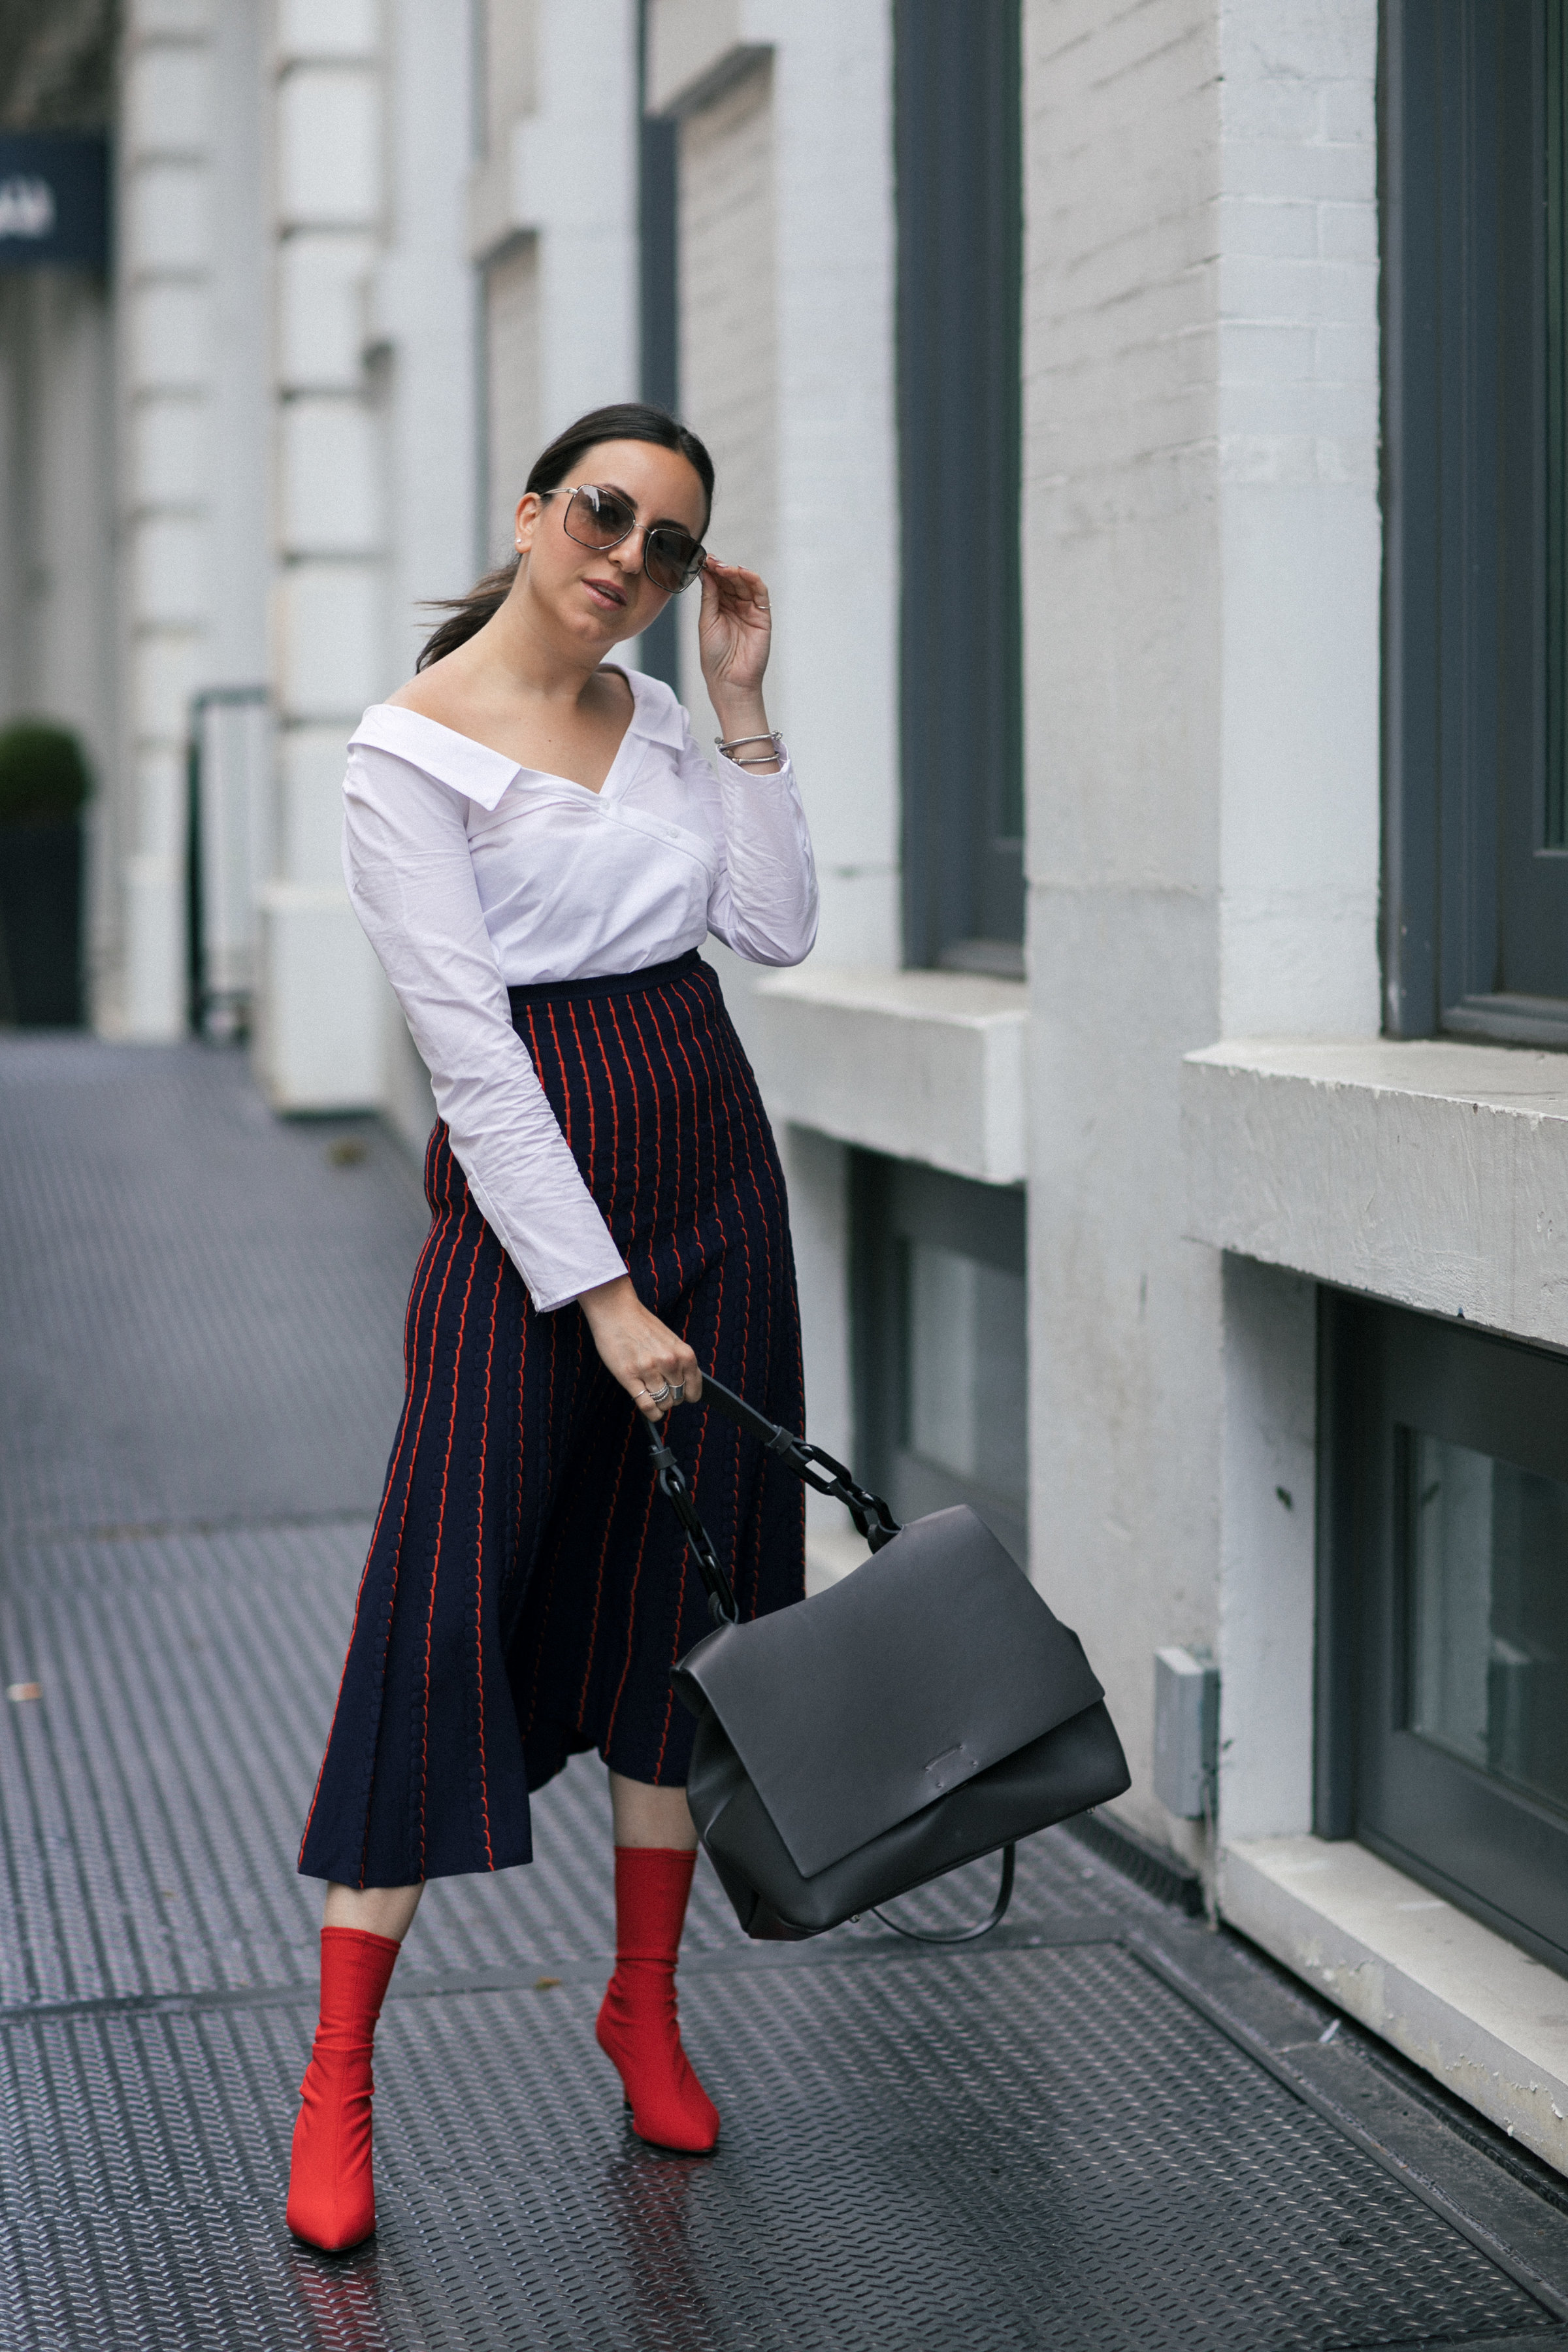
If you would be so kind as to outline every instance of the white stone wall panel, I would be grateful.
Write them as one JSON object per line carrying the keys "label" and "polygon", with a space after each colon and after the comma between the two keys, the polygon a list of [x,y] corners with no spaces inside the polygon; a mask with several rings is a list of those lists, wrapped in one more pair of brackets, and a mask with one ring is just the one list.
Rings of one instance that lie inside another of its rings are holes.
{"label": "white stone wall panel", "polygon": [[205,489],[209,462],[206,405],[198,396],[162,394],[143,397],[132,411],[130,425],[132,474],[137,499],[156,506],[193,506],[199,502]]}
{"label": "white stone wall panel", "polygon": [[[141,628],[132,643],[132,686],[128,716],[133,738],[140,747],[137,774],[163,773],[166,767],[183,769],[183,751],[187,733],[190,700],[201,680],[202,644],[196,628]],[[149,830],[161,833],[164,819],[139,807],[135,831],[145,842]],[[183,847],[183,829],[178,838]]]}
{"label": "white stone wall panel", "polygon": [[487,453],[487,551],[491,562],[509,562],[514,549],[514,515],[531,468],[545,442],[542,415],[541,323],[538,238],[523,237],[490,264],[485,277],[488,448]]}
{"label": "white stone wall panel", "polygon": [[353,59],[374,62],[377,52],[380,11],[376,0],[278,0],[277,43],[279,58],[287,61]]}
{"label": "white stone wall panel", "polygon": [[195,287],[167,283],[133,285],[124,294],[126,389],[132,393],[147,386],[204,390],[210,372],[211,348],[210,322],[205,294]]}
{"label": "white stone wall panel", "polygon": [[164,512],[142,517],[133,527],[132,541],[132,583],[139,623],[151,625],[199,628],[205,619],[208,601],[205,529],[201,518]]}
{"label": "white stone wall panel", "polygon": [[371,554],[376,552],[384,531],[380,454],[375,420],[359,400],[298,398],[283,404],[280,419],[281,544],[285,554]]}
{"label": "white stone wall panel", "polygon": [[288,227],[370,227],[377,224],[382,205],[382,100],[375,79],[353,68],[297,67],[285,75],[278,93],[278,175],[279,220]]}
{"label": "white stone wall panel", "polygon": [[210,63],[205,46],[155,45],[133,49],[127,62],[121,133],[129,152],[138,159],[153,154],[204,153],[210,143],[213,100]]}
{"label": "white stone wall panel", "polygon": [[365,286],[377,258],[374,240],[363,234],[300,232],[285,239],[277,251],[277,367],[280,390],[362,391],[363,379]]}
{"label": "white stone wall panel", "polygon": [[337,887],[342,881],[342,791],[348,729],[341,720],[325,726],[294,725],[282,735],[279,749],[279,862],[281,872],[301,882],[317,887]]}
{"label": "white stone wall panel", "polygon": [[195,272],[204,270],[211,257],[210,195],[207,169],[204,163],[158,160],[140,168],[130,183],[126,235],[128,257],[135,272]]}
{"label": "white stone wall panel", "polygon": [[[680,125],[679,201],[681,310],[679,371],[683,411],[713,457],[717,485],[707,540],[719,556],[773,576],[778,529],[778,396],[772,65],[764,60],[710,106],[687,117]],[[682,676],[689,703],[696,697],[698,733],[710,734],[712,724],[700,685],[695,593],[681,604]]]}
{"label": "white stone wall panel", "polygon": [[288,568],[281,576],[278,594],[279,688],[288,720],[337,722],[350,732],[366,706],[386,692],[381,585],[374,566],[314,561]]}

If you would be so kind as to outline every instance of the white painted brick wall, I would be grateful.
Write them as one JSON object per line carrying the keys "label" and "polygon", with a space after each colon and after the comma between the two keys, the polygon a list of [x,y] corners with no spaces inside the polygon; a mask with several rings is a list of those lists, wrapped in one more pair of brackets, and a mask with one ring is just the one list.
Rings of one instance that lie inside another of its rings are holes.
{"label": "white painted brick wall", "polygon": [[280,415],[279,457],[281,544],[287,555],[374,555],[379,551],[384,530],[382,471],[374,425],[358,399],[316,395],[286,402]]}
{"label": "white painted brick wall", "polygon": [[351,67],[303,65],[287,71],[279,88],[277,172],[279,220],[284,226],[367,226],[380,220],[383,186],[381,91],[374,70]]}
{"label": "white painted brick wall", "polygon": [[482,43],[483,101],[487,152],[500,156],[507,149],[513,121],[538,107],[539,97],[537,0],[484,0]]}
{"label": "white painted brick wall", "polygon": [[185,394],[171,393],[146,397],[134,407],[130,420],[131,469],[137,497],[155,506],[188,505],[200,498],[207,477],[206,412],[203,402]]}
{"label": "white painted brick wall", "polygon": [[1375,120],[1375,13],[1358,0],[1255,0],[1222,12],[1219,427],[1222,588],[1221,1032],[1374,1032],[1378,1024],[1379,674],[1380,525],[1376,498],[1380,407]]}
{"label": "white painted brick wall", "polygon": [[137,159],[152,154],[205,153],[208,142],[213,97],[210,61],[205,46],[163,45],[132,50],[124,79],[121,135]]}
{"label": "white painted brick wall", "polygon": [[277,255],[277,371],[283,390],[360,391],[363,385],[363,353],[366,285],[377,255],[377,241],[362,232],[302,232],[292,234],[282,242]]}
{"label": "white painted brick wall", "polygon": [[157,1038],[176,1035],[184,1021],[184,749],[189,698],[201,676],[211,598],[207,481],[198,463],[213,388],[213,58],[205,12],[132,0],[121,56],[123,134],[118,159],[119,276],[127,294],[121,314],[124,427],[121,436],[119,601],[122,682],[114,832],[128,864],[115,884],[124,893],[124,971],[109,978],[102,1013],[132,1034]]}
{"label": "white painted brick wall", "polygon": [[350,58],[374,61],[380,31],[380,13],[376,0],[278,0],[277,37],[279,55],[285,58]]}
{"label": "white painted brick wall", "polygon": [[491,562],[510,562],[515,545],[514,517],[530,469],[546,441],[542,418],[538,240],[530,237],[504,253],[486,272],[486,328],[488,453],[487,457],[487,548]]}
{"label": "white painted brick wall", "polygon": [[[683,414],[713,457],[718,482],[708,541],[723,560],[745,564],[770,577],[777,540],[778,445],[776,293],[772,66],[766,61],[680,126],[679,202],[681,307],[679,372]],[[699,733],[710,732],[710,715],[701,688],[697,636],[698,598],[694,590],[681,605],[683,684]]]}
{"label": "white painted brick wall", "polygon": [[[1148,1790],[1152,1648],[1232,1634],[1226,1802],[1237,1821],[1293,1829],[1307,1801],[1310,1496],[1268,1513],[1281,1430],[1300,1447],[1300,1397],[1310,1394],[1310,1319],[1260,1284],[1220,1286],[1218,1259],[1185,1243],[1176,1079],[1181,1052],[1224,1027],[1362,1030],[1376,1024],[1378,529],[1375,499],[1377,382],[1373,95],[1376,10],[1364,0],[1147,0],[1110,16],[1092,0],[1029,0],[1026,7],[1026,563],[1031,976],[1032,1466],[1037,1573],[1096,1658],[1135,1769],[1130,1809],[1151,1830],[1178,1837]],[[1273,1612],[1295,1634],[1263,1650],[1247,1634]]]}

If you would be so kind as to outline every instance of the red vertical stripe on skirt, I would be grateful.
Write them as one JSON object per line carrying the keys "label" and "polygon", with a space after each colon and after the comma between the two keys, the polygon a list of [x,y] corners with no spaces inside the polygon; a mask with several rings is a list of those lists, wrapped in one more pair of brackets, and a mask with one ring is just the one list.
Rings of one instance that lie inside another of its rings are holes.
{"label": "red vertical stripe on skirt", "polygon": [[599,1204],[607,1223],[614,1218],[620,1181],[620,1169],[617,1092],[611,1071],[604,1040],[592,999],[584,1000],[584,1008],[592,1027],[600,1067],[606,1082],[612,1121],[612,1162],[609,1185]]}
{"label": "red vertical stripe on skirt", "polygon": [[[690,1554],[684,1541],[679,1553],[680,1565],[675,1610],[675,1633],[670,1663],[673,1666],[681,1653],[681,1635]],[[662,1770],[674,1701],[673,1684],[666,1685],[665,1706],[658,1754],[655,1768],[656,1783]],[[689,1484],[694,1501],[697,1496],[709,1422],[705,1415],[698,1439]],[[715,1325],[721,1328],[723,1275],[721,1265]],[[688,1300],[679,1335],[688,1339],[689,1319],[693,1301]]]}
{"label": "red vertical stripe on skirt", "polygon": [[[679,1081],[654,1011],[654,1000],[651,996],[646,1001],[649,1024],[669,1074],[675,1129],[675,1202],[677,1218],[683,1204],[682,1172],[682,1118]],[[672,1218],[672,1248],[673,1244],[674,1222]],[[681,1278],[684,1286],[685,1276],[682,1268]],[[679,1259],[678,1249],[676,1253],[679,1266]]]}
{"label": "red vertical stripe on skirt", "polygon": [[585,1180],[590,1192],[594,1192],[596,1160],[596,1132],[592,1079],[576,1016],[575,1005],[568,999],[566,1007],[583,1075],[589,1134],[589,1154]]}
{"label": "red vertical stripe on skirt", "polygon": [[[451,1222],[450,1190],[438,1217],[435,1217],[416,1268],[405,1325],[405,1391],[397,1440],[356,1595],[354,1612],[334,1706],[334,1726],[342,1698],[342,1684],[358,1624],[366,1578],[388,1504],[395,1486],[404,1447],[412,1419],[412,1404],[417,1362],[418,1318],[438,1255],[437,1240]],[[426,1185],[427,1195],[434,1190],[431,1164],[442,1129],[437,1128],[426,1144]],[[325,1750],[301,1838],[301,1853],[316,1811],[325,1759]],[[405,1481],[399,1528],[399,1550],[407,1503],[407,1488]],[[417,1434],[408,1461],[417,1446]],[[432,1349],[436,1325],[432,1323]]]}
{"label": "red vertical stripe on skirt", "polygon": [[[636,1240],[637,1199],[641,1165],[640,1106],[633,1068],[612,999],[606,1006],[629,1082],[634,1129],[633,1147],[633,1180],[628,1208],[628,1248]],[[612,1102],[615,1102],[615,1090],[612,1087]]]}
{"label": "red vertical stripe on skirt", "polygon": [[594,1603],[584,1676],[579,1695],[577,1716],[579,1723],[586,1703],[586,1696],[595,1661],[605,1570],[619,1494],[635,1429],[635,1423],[628,1425],[617,1465],[609,1509],[605,1516],[604,1538],[596,1566]]}
{"label": "red vertical stripe on skirt", "polygon": [[[410,1472],[418,1449],[434,1380],[434,1361],[436,1337],[439,1328],[441,1307],[467,1221],[468,1203],[466,1200],[447,1252],[446,1265],[431,1318],[431,1361],[410,1454]],[[394,1552],[393,1571],[387,1608],[388,1637],[395,1603],[406,1517],[409,1481],[405,1480],[402,1509],[400,1514],[397,1543]],[[367,1796],[365,1834],[368,1841],[372,1808]],[[362,1853],[360,1885],[363,1885],[363,1858]]]}
{"label": "red vertical stripe on skirt", "polygon": [[[545,1009],[550,1031],[554,1046],[556,1066],[561,1070],[563,1080],[563,1105],[561,1121],[567,1144],[571,1146],[573,1139],[571,1094],[570,1083],[566,1081],[564,1063],[553,1005],[547,1003]],[[532,1016],[531,1008],[529,1018],[531,1031]]]}
{"label": "red vertical stripe on skirt", "polygon": [[[544,1456],[546,1475],[553,1475],[556,1382],[556,1360],[563,1326],[572,1330],[577,1352],[567,1410],[568,1421],[575,1400],[584,1326],[580,1313],[569,1322],[564,1310],[560,1310],[549,1317],[546,1344],[549,1349],[548,1427]],[[521,1727],[525,1738],[532,1731],[537,1713],[539,1678],[544,1654],[543,1630],[548,1624],[554,1595],[556,1573],[560,1557],[558,1549],[552,1553],[540,1615],[541,1637],[535,1648],[534,1673],[530,1685],[528,1712]]]}
{"label": "red vertical stripe on skirt", "polygon": [[621,1674],[605,1727],[605,1744],[607,1748],[612,1738],[632,1659],[636,1622],[637,1597],[655,1500],[658,1493],[657,1485],[649,1481],[637,1556],[634,1565],[628,1601],[626,1652]]}
{"label": "red vertical stripe on skirt", "polygon": [[[649,1268],[651,1276],[655,1261],[654,1255],[658,1225],[663,1204],[663,1124],[658,1088],[646,1039],[633,1002],[628,999],[626,1008],[647,1073],[655,1115],[655,1185],[652,1231],[649,1241]],[[671,1239],[680,1286],[684,1287],[685,1276],[678,1244]]]}
{"label": "red vertical stripe on skirt", "polygon": [[484,1412],[480,1427],[476,1545],[475,1656],[480,1795],[487,1859],[493,1871],[494,1860],[489,1826],[485,1739],[484,1645],[482,1608],[484,1568],[484,1511],[488,1433],[491,1399],[492,1371],[498,1307],[506,1262],[504,1255],[498,1253],[498,1266],[491,1305],[484,1383]]}
{"label": "red vertical stripe on skirt", "polygon": [[[737,1381],[738,1392],[744,1398],[748,1389],[752,1307],[754,1291],[749,1237],[743,1215],[736,1219],[740,1234],[744,1297],[742,1322],[741,1362]],[[722,1108],[731,1172],[738,1168],[738,1160],[729,1088],[716,1069],[700,1033],[700,1024],[694,1022],[692,1033],[710,1090]],[[740,1525],[741,1497],[741,1450],[738,1444],[732,1447],[735,1525]],[[719,1206],[719,1189],[715,1185],[715,1206],[729,1247],[730,1236]]]}
{"label": "red vertical stripe on skirt", "polygon": [[481,1219],[479,1233],[476,1237],[461,1304],[454,1356],[451,1404],[447,1444],[443,1464],[436,1534],[432,1556],[426,1639],[420,1759],[421,1775],[419,1807],[420,1876],[423,1880],[426,1843],[426,1801],[431,1640],[441,1554],[452,1447],[454,1444],[467,1314],[479,1255],[486,1231]]}

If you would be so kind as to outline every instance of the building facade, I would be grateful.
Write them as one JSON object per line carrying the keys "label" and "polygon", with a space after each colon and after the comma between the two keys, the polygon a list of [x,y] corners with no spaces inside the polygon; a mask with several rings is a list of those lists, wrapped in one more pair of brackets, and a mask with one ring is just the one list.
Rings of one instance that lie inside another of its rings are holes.
{"label": "building facade", "polygon": [[[114,423],[89,575],[115,584],[89,679],[40,658],[4,690],[77,721],[100,761],[94,984],[100,1025],[127,1038],[173,1038],[191,1021],[191,782],[195,775],[199,1011],[247,1010],[259,1076],[280,1112],[373,1105],[417,1134],[428,1090],[342,893],[335,844],[342,745],[361,710],[409,672],[426,599],[458,593],[500,551],[531,455],[580,408],[638,393],[679,407],[718,462],[712,545],[768,576],[778,619],[768,699],[799,763],[823,879],[821,943],[799,971],[757,974],[714,950],[782,1137],[802,1279],[813,1433],[910,1513],[967,1498],[987,1514],[1096,1662],[1134,1769],[1118,1827],[1196,1873],[1221,1914],[1558,2167],[1568,2170],[1568,62],[1548,0],[1150,0],[1131,12],[1047,0],[129,0],[118,56],[116,252],[98,360],[68,362]],[[1217,1725],[1183,1792],[1156,1752],[1156,1703],[1218,1681]],[[689,600],[640,649],[709,732]],[[857,1539],[826,1508],[810,1522],[814,1580],[852,1571]]]}

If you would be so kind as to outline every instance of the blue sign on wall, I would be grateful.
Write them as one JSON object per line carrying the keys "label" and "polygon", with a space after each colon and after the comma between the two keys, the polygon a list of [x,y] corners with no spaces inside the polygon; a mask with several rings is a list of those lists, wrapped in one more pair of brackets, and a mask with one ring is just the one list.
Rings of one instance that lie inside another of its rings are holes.
{"label": "blue sign on wall", "polygon": [[106,269],[108,262],[108,142],[102,134],[59,133],[0,135],[0,272],[39,267]]}

